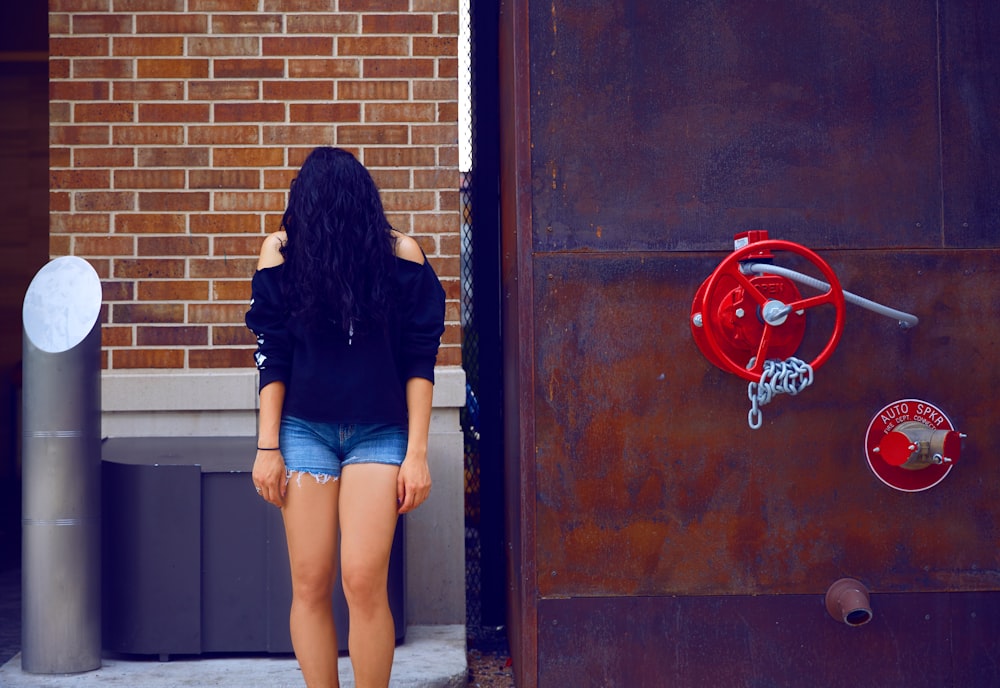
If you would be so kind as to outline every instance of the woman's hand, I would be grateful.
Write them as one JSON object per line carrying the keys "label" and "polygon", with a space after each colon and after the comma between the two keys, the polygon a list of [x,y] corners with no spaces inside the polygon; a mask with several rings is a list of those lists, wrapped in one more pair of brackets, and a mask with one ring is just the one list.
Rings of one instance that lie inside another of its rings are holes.
{"label": "woman's hand", "polygon": [[431,487],[431,478],[426,458],[419,458],[408,453],[401,465],[397,478],[397,499],[399,506],[398,513],[403,514],[413,510],[422,504],[428,497]]}
{"label": "woman's hand", "polygon": [[258,493],[266,501],[280,508],[283,504],[287,486],[285,464],[280,450],[273,450],[265,451],[258,449],[252,471],[252,479]]}

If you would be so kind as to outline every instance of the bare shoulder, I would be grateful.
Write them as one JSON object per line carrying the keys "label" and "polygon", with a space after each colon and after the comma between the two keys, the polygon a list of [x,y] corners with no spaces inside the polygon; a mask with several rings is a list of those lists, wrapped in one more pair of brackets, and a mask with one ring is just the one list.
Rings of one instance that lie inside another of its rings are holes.
{"label": "bare shoulder", "polygon": [[282,264],[285,261],[280,249],[285,245],[287,239],[287,235],[285,231],[278,231],[267,236],[264,240],[261,249],[257,267],[258,270]]}
{"label": "bare shoulder", "polygon": [[410,236],[401,233],[396,230],[391,230],[395,239],[395,251],[397,256],[401,258],[415,263],[422,264],[425,262],[425,257],[417,241]]}

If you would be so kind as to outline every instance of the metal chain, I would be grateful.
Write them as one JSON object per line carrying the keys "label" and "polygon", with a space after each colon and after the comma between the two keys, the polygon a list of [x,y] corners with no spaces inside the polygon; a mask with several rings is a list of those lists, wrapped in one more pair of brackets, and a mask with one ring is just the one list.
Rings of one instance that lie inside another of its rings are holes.
{"label": "metal chain", "polygon": [[[748,387],[748,397],[751,403],[751,408],[748,414],[748,424],[751,429],[759,429],[762,423],[761,407],[769,403],[776,394],[786,393],[790,395],[796,395],[813,383],[814,371],[808,363],[794,357],[783,360],[771,359],[764,361],[760,382],[749,382]],[[753,367],[755,360],[751,360],[747,368]]]}

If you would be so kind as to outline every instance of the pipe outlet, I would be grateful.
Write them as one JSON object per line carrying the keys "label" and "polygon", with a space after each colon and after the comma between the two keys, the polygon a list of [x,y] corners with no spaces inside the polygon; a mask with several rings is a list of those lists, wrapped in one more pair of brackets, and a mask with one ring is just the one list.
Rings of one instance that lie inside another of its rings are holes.
{"label": "pipe outlet", "polygon": [[855,627],[863,625],[869,622],[873,615],[869,599],[869,591],[861,582],[852,578],[842,578],[833,583],[829,588],[825,597],[825,604],[828,611],[834,619],[849,626]]}

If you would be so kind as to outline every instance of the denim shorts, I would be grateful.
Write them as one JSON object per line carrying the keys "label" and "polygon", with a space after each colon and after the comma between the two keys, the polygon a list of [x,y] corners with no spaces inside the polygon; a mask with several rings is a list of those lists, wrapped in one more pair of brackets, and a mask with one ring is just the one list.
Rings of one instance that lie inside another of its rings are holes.
{"label": "denim shorts", "polygon": [[373,463],[400,466],[405,457],[408,438],[405,426],[390,424],[342,424],[311,421],[285,415],[281,422],[279,440],[288,476],[295,472],[310,474],[322,481],[339,478],[342,467],[350,464]]}

